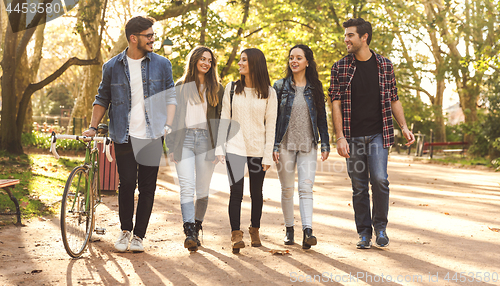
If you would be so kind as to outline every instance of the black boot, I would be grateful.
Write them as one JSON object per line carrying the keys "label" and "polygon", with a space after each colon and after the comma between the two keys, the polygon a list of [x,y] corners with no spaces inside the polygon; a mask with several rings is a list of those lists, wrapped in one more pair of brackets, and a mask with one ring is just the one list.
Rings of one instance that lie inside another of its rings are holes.
{"label": "black boot", "polygon": [[183,226],[184,228],[184,232],[186,236],[186,238],[184,242],[184,247],[188,249],[190,251],[196,251],[199,249],[198,248],[195,235],[195,223],[193,223],[185,222]]}
{"label": "black boot", "polygon": [[284,239],[284,244],[287,245],[293,245],[294,243],[294,227],[292,226],[290,227],[286,227],[286,235]]}
{"label": "black boot", "polygon": [[316,237],[312,235],[312,230],[311,228],[307,228],[303,230],[303,243],[302,248],[305,249],[310,249],[312,245],[316,245],[317,243],[317,241]]}
{"label": "black boot", "polygon": [[201,243],[199,239],[199,232],[201,229],[203,235],[202,221],[196,220],[195,221],[195,237],[197,244],[197,246],[201,246]]}

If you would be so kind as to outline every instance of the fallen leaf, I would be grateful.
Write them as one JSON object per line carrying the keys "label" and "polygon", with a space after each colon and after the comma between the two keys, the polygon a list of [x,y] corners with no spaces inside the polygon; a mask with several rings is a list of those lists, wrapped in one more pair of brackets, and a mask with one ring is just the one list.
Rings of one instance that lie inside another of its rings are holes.
{"label": "fallen leaf", "polygon": [[500,232],[500,229],[498,228],[492,228],[488,227],[491,231],[498,232]]}
{"label": "fallen leaf", "polygon": [[428,206],[428,204],[419,204],[419,206]]}
{"label": "fallen leaf", "polygon": [[283,255],[290,254],[289,250],[277,250],[273,249],[273,250],[268,251],[274,255]]}
{"label": "fallen leaf", "polygon": [[449,213],[446,212],[443,214],[447,215],[451,215]]}

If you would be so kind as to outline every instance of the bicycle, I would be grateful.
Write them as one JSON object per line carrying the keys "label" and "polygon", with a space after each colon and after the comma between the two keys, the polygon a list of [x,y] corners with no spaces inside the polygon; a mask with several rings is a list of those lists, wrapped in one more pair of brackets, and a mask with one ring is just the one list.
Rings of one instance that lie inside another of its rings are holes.
{"label": "bicycle", "polygon": [[[86,147],[85,159],[83,164],[74,168],[71,172],[66,182],[62,199],[60,222],[63,243],[66,251],[71,257],[76,258],[80,257],[85,250],[94,230],[96,208],[101,202],[101,195],[99,187],[99,152],[97,146],[97,142],[103,142],[103,151],[110,162],[113,161],[110,151],[109,145],[112,141],[107,137],[90,137],[74,135],[58,135],[52,132],[50,149],[56,159],[60,158],[56,150],[56,145],[57,139],[61,139],[82,140]],[[104,124],[100,124],[98,128],[98,135],[106,135],[108,127]],[[96,227],[95,231],[99,234],[104,234],[105,229]]]}

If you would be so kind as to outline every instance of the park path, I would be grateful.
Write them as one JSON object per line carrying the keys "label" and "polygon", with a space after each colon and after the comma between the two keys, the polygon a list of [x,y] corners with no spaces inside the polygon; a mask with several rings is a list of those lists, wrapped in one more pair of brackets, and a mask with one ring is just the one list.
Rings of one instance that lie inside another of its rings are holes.
{"label": "park path", "polygon": [[[247,245],[238,256],[231,253],[229,222],[227,212],[229,189],[224,166],[218,165],[211,184],[211,196],[204,224],[203,245],[197,253],[190,253],[183,248],[184,237],[179,202],[179,189],[175,182],[175,171],[168,166],[161,167],[155,204],[145,243],[146,253],[116,253],[112,246],[119,230],[117,196],[111,193],[104,197],[104,204],[98,207],[98,225],[107,228],[107,234],[103,236],[94,235],[93,242],[81,259],[72,259],[65,253],[60,237],[57,217],[35,219],[27,223],[27,227],[3,226],[0,230],[0,285],[303,285],[302,280],[308,285],[500,285],[500,260],[498,254],[500,247],[500,232],[493,231],[500,228],[500,174],[489,170],[467,169],[416,162],[405,156],[391,156],[388,168],[391,192],[388,233],[392,243],[385,249],[356,250],[357,239],[351,203],[351,190],[344,159],[333,153],[325,163],[318,162],[318,170],[314,190],[314,207],[313,228],[319,244],[306,252],[301,249],[300,218],[297,193],[295,197],[296,245],[283,246],[284,229],[280,203],[280,187],[274,166],[266,176],[264,191],[265,199],[261,230],[262,247],[256,248],[249,247],[248,227],[249,222],[250,200],[246,190],[242,210],[242,227]],[[269,250],[290,250],[288,255],[272,255]]]}

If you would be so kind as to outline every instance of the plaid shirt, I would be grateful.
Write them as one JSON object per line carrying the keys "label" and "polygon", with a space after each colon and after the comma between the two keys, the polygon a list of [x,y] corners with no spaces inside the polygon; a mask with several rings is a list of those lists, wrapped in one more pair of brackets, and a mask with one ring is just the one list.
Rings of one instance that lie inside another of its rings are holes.
{"label": "plaid shirt", "polygon": [[[329,96],[332,101],[337,100],[342,100],[343,116],[343,127],[344,135],[348,140],[350,137],[351,110],[351,82],[356,70],[355,59],[353,54],[349,54],[334,64],[331,70],[331,82],[329,90]],[[386,58],[373,52],[376,58],[378,69],[380,91],[383,123],[383,136],[384,148],[388,148],[394,144],[394,130],[392,116],[391,102],[399,100],[397,93],[396,82],[392,63]]]}

